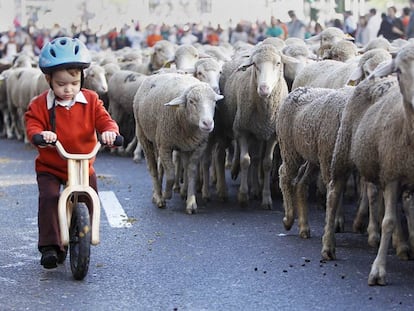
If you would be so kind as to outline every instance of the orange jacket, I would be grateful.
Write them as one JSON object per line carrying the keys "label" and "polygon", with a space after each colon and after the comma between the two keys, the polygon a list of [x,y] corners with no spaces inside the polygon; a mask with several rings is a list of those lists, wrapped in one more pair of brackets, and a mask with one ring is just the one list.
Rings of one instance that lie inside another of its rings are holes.
{"label": "orange jacket", "polygon": [[[96,132],[101,133],[105,131],[113,131],[119,134],[119,127],[104,107],[102,102],[99,98],[96,92],[86,89],[81,90],[88,103],[75,103],[70,109],[56,104],[55,110],[56,130],[57,137],[68,153],[88,153],[92,151],[97,142]],[[45,130],[52,130],[50,122],[49,110],[47,108],[47,90],[32,100],[25,115],[26,132],[29,140],[32,141],[33,134],[38,134]],[[46,147],[38,147],[38,155],[35,161],[35,166],[36,172],[47,172],[52,174],[65,181],[67,180],[67,161],[60,156],[54,147],[48,146]],[[91,159],[89,163],[89,174],[94,173],[93,163],[95,159]]]}

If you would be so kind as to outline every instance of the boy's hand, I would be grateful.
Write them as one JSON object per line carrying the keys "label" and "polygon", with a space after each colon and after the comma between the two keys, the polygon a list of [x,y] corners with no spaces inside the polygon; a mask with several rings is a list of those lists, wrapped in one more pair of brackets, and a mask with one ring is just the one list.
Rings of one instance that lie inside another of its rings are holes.
{"label": "boy's hand", "polygon": [[117,134],[118,133],[110,131],[106,131],[101,134],[101,139],[103,143],[109,146],[113,146],[114,142],[116,138]]}
{"label": "boy's hand", "polygon": [[52,143],[56,142],[57,138],[57,134],[51,131],[43,131],[39,134],[41,134],[46,143]]}

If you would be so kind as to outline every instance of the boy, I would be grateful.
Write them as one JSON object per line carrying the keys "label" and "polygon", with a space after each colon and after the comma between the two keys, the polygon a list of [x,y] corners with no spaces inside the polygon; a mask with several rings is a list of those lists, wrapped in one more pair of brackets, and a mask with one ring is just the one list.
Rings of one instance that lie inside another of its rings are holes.
{"label": "boy", "polygon": [[[39,58],[39,66],[51,88],[32,100],[25,115],[26,130],[28,138],[31,141],[34,134],[41,134],[47,143],[52,143],[58,139],[69,153],[90,153],[97,141],[96,132],[101,133],[101,140],[111,147],[119,131],[118,126],[106,110],[95,92],[82,88],[83,70],[91,64],[91,57],[87,48],[80,40],[67,37],[59,37],[46,44],[42,49]],[[35,161],[35,167],[39,192],[38,211],[38,225],[39,233],[38,248],[42,255],[40,264],[47,269],[54,268],[65,260],[67,251],[61,244],[57,209],[61,185],[67,181],[67,161],[61,158],[54,147],[48,146],[46,147],[38,147],[38,155]],[[92,159],[89,164],[90,186],[97,190],[97,182]]]}

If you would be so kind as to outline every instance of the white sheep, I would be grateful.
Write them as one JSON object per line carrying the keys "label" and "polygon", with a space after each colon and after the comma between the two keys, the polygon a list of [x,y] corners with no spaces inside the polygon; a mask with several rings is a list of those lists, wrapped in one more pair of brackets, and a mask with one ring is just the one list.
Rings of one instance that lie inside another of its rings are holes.
{"label": "white sheep", "polygon": [[[197,206],[195,195],[195,182],[197,174],[197,167],[207,142],[208,136],[214,127],[214,116],[216,101],[222,99],[222,95],[216,94],[208,84],[198,80],[192,76],[172,73],[167,73],[149,76],[143,81],[134,98],[134,114],[136,121],[136,128],[137,138],[141,143],[147,161],[147,165],[153,181],[153,202],[159,207],[165,207],[165,200],[172,198],[172,189],[174,181],[174,166],[172,158],[173,150],[179,150],[184,160],[184,165],[186,173],[182,189],[187,190],[186,212],[190,214],[196,212]],[[165,173],[166,179],[165,190],[162,194],[162,182],[158,168],[158,158]]]}
{"label": "white sheep", "polygon": [[10,127],[15,137],[19,140],[24,140],[25,143],[28,143],[24,123],[24,114],[32,98],[38,95],[49,87],[43,74],[40,69],[23,67],[24,68],[14,68],[9,72],[6,85],[8,108],[10,115]]}
{"label": "white sheep", "polygon": [[349,84],[356,85],[375,69],[380,63],[391,59],[391,54],[383,49],[372,49],[360,56],[346,62],[342,62],[334,60],[325,60],[308,64],[297,74],[294,81],[293,80],[292,90],[301,86],[331,88],[340,88]]}
{"label": "white sheep", "polygon": [[[343,109],[354,88],[349,86],[340,89],[316,88],[310,88],[300,87],[291,92],[280,106],[276,122],[276,128],[282,162],[279,170],[280,186],[282,190],[285,213],[283,220],[286,229],[290,230],[293,224],[296,210],[298,218],[299,234],[302,238],[310,238],[310,230],[308,222],[307,193],[307,185],[312,172],[319,169],[325,186],[329,182],[330,174],[330,166],[337,133],[339,127]],[[306,169],[300,175],[301,166],[306,162]]]}
{"label": "white sheep", "polygon": [[335,259],[335,239],[333,227],[333,220],[340,197],[343,192],[345,180],[352,168],[356,167],[360,175],[368,181],[378,185],[383,193],[385,211],[382,223],[380,246],[375,260],[372,265],[368,280],[368,285],[386,285],[386,261],[389,244],[397,220],[397,207],[398,195],[401,186],[414,184],[414,159],[411,148],[411,142],[414,138],[412,128],[413,109],[414,53],[414,44],[411,43],[400,50],[395,59],[379,66],[373,73],[372,77],[383,76],[397,71],[398,80],[394,77],[385,78],[380,80],[367,79],[358,85],[344,110],[335,145],[331,168],[331,177],[328,188],[326,221],[321,254],[326,259]]}
{"label": "white sheep", "polygon": [[[254,48],[251,55],[228,77],[224,87],[224,91],[226,106],[236,107],[233,125],[233,132],[240,148],[240,155],[236,154],[240,160],[240,186],[238,194],[238,202],[243,205],[247,204],[249,198],[248,175],[249,167],[252,171],[252,186],[249,193],[254,197],[262,197],[262,207],[271,208],[272,202],[270,187],[270,171],[273,159],[273,153],[276,143],[276,126],[275,122],[279,104],[288,94],[287,86],[283,76],[283,63],[290,60],[295,61],[281,53],[271,44],[260,44]],[[263,186],[260,187],[258,178],[259,164],[262,160]]]}
{"label": "white sheep", "polygon": [[[126,70],[119,70],[112,74],[112,75],[108,82],[108,111],[120,127],[120,131],[124,138],[124,146],[127,146],[136,137],[135,132],[135,120],[133,114],[133,99],[138,89],[142,82],[147,76],[134,71]],[[129,152],[123,147],[119,147],[115,152],[122,154]],[[141,160],[141,154],[140,149],[137,152],[137,161]]]}
{"label": "white sheep", "polygon": [[168,40],[161,40],[156,42],[154,46],[150,49],[150,59],[147,63],[144,59],[142,64],[140,64],[136,70],[137,72],[149,75],[162,68],[167,63],[173,59],[175,55],[176,46]]}
{"label": "white sheep", "polygon": [[309,44],[313,46],[312,49],[317,56],[322,58],[326,51],[331,49],[336,43],[342,40],[349,40],[353,39],[346,34],[340,29],[336,27],[328,27],[320,32],[320,33],[305,40]]}

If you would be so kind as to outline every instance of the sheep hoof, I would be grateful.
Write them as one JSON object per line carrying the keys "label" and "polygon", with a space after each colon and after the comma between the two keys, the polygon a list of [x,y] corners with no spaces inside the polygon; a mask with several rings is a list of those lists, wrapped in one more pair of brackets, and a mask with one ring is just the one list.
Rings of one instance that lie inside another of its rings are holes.
{"label": "sheep hoof", "polygon": [[197,209],[197,204],[194,196],[191,196],[190,199],[187,200],[186,209],[186,213],[190,215],[193,214],[195,214]]}
{"label": "sheep hoof", "polygon": [[270,210],[272,209],[272,202],[273,204],[271,197],[269,196],[265,197],[263,197],[261,205],[263,209]]}
{"label": "sheep hoof", "polygon": [[380,273],[377,269],[373,269],[374,271],[371,270],[371,271],[368,278],[368,285],[372,286],[376,285],[380,285],[382,286],[386,285],[386,282],[385,271],[382,273]]}
{"label": "sheep hoof", "polygon": [[380,235],[377,233],[373,234],[368,234],[368,242],[369,246],[374,247],[372,248],[377,248],[379,247],[380,239]]}
{"label": "sheep hoof", "polygon": [[326,249],[324,248],[321,253],[323,259],[326,260],[335,260],[336,258],[335,250],[334,249],[330,250],[332,249]]}
{"label": "sheep hoof", "polygon": [[300,233],[299,234],[301,238],[306,239],[307,239],[311,237],[310,231],[309,227],[308,229],[300,230]]}
{"label": "sheep hoof", "polygon": [[289,231],[292,228],[294,220],[293,218],[284,217],[283,220],[283,222],[285,229]]}
{"label": "sheep hoof", "polygon": [[363,223],[359,221],[354,221],[353,226],[353,232],[362,234],[366,232],[366,224]]}
{"label": "sheep hoof", "polygon": [[158,199],[160,200],[153,200],[155,204],[156,204],[158,208],[162,208],[162,209],[166,207],[166,201],[162,199]]}
{"label": "sheep hoof", "polygon": [[335,221],[335,232],[338,233],[343,233],[344,231],[344,221],[343,219],[339,219]]}
{"label": "sheep hoof", "polygon": [[409,249],[408,245],[404,244],[402,245],[397,247],[396,253],[399,259],[404,261],[409,260],[410,256],[409,255]]}
{"label": "sheep hoof", "polygon": [[239,192],[238,195],[238,201],[241,206],[247,206],[248,204],[249,197],[247,193],[243,193]]}

